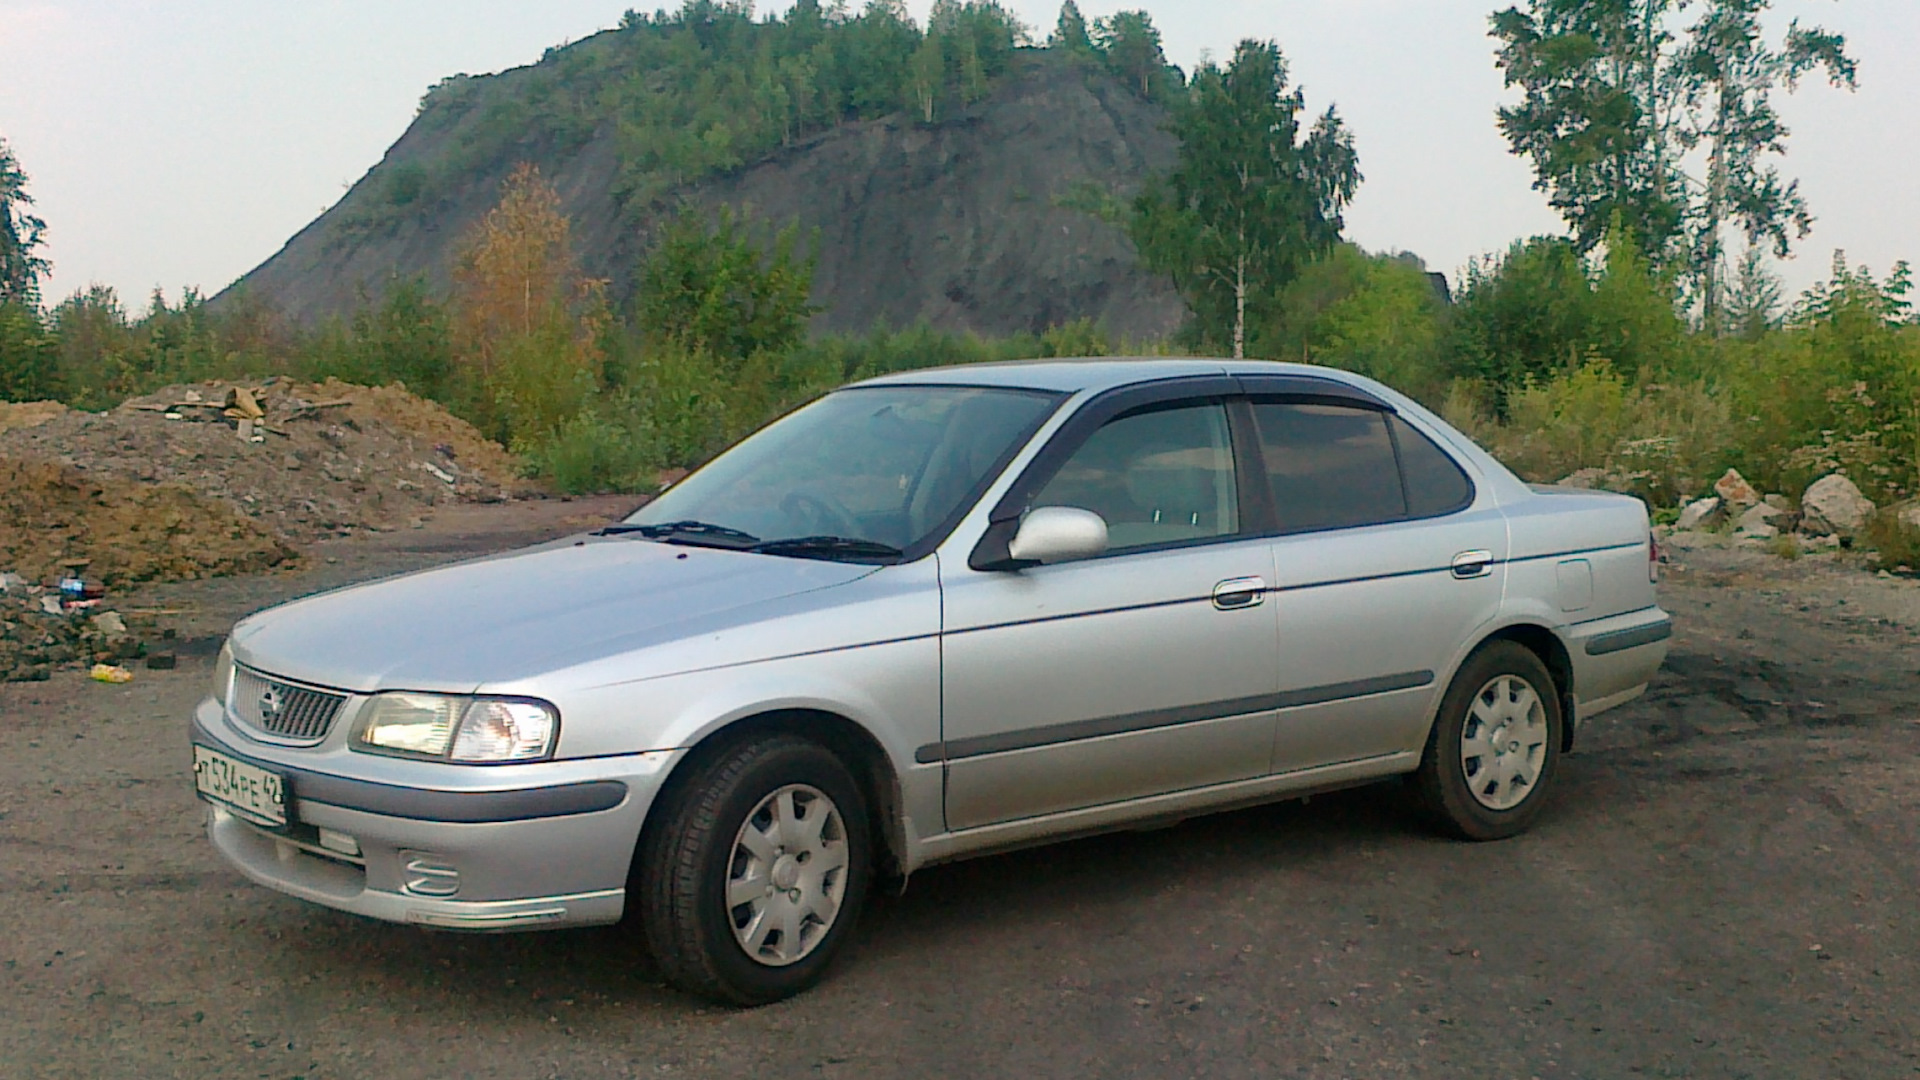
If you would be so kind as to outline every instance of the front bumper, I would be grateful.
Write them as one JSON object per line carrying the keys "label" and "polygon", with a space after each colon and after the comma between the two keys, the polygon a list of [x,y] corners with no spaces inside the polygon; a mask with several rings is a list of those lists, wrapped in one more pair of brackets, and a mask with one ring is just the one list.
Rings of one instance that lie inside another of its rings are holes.
{"label": "front bumper", "polygon": [[[255,743],[230,728],[214,701],[197,708],[191,730],[193,742],[287,777],[290,826],[280,831],[261,828],[216,804],[207,805],[207,833],[217,849],[242,873],[259,884],[328,907],[389,921],[451,929],[497,931],[606,924],[620,920],[631,859],[647,809],[678,752],[664,752],[517,766],[467,767],[426,766],[418,783],[396,783],[391,759],[368,762],[383,777],[378,781],[340,774],[358,761],[330,755],[334,769],[322,772],[305,752]],[[322,833],[351,838],[358,853],[344,853],[321,846]]]}

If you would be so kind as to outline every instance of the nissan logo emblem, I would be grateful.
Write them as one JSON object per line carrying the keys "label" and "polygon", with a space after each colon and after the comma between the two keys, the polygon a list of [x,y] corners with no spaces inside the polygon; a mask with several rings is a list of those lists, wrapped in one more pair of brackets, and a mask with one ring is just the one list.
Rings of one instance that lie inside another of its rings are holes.
{"label": "nissan logo emblem", "polygon": [[269,685],[259,699],[259,711],[263,723],[271,724],[278,718],[284,706],[280,688],[276,686]]}

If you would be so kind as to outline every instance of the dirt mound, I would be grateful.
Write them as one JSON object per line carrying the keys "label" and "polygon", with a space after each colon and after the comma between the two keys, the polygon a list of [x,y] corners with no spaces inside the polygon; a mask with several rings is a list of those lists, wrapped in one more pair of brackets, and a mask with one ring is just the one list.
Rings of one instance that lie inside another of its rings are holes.
{"label": "dirt mound", "polygon": [[111,586],[149,580],[180,580],[265,569],[293,557],[294,551],[271,530],[227,505],[178,484],[135,483],[44,460],[0,459],[0,572],[12,571],[33,584],[51,584],[72,571]]}
{"label": "dirt mound", "polygon": [[496,501],[522,492],[514,459],[471,426],[399,387],[367,388],[332,381],[317,385],[270,378],[242,384],[218,383],[170,387],[102,414],[69,411],[31,427],[0,432],[0,455],[57,462],[83,474],[107,491],[130,491],[143,485],[171,485],[188,490],[199,506],[222,502],[287,539],[301,542],[357,530],[401,528],[430,506],[459,501]]}
{"label": "dirt mound", "polygon": [[69,411],[68,407],[57,401],[40,401],[17,403],[0,401],[0,432],[15,428],[32,427],[62,415]]}

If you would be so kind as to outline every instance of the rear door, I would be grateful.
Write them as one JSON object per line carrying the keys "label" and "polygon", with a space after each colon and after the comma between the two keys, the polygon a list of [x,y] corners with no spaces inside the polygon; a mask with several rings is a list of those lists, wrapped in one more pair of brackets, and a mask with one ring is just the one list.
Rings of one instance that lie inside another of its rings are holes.
{"label": "rear door", "polygon": [[947,761],[947,827],[969,828],[1264,775],[1271,760],[1277,624],[1265,593],[1272,572],[1270,540],[1249,524],[1236,430],[1245,417],[1220,394],[1152,401],[1061,433],[1011,495],[1016,512],[1040,506],[1072,506],[1097,512],[1109,523],[1110,549],[1101,557],[1016,571],[975,569],[943,562],[943,745],[923,750],[922,759]]}
{"label": "rear door", "polygon": [[1279,395],[1255,397],[1252,407],[1278,535],[1272,541],[1280,654],[1274,770],[1284,772],[1419,750],[1446,669],[1461,643],[1497,613],[1503,586],[1508,531],[1500,510],[1478,494],[1466,472],[1414,425],[1378,404]]}

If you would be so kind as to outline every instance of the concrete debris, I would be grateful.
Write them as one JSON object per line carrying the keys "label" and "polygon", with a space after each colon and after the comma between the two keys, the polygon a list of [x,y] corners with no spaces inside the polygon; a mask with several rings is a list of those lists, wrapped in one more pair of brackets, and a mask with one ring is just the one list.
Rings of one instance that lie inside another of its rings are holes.
{"label": "concrete debris", "polygon": [[1718,523],[1724,519],[1723,502],[1718,496],[1709,496],[1690,503],[1683,508],[1675,525],[1676,530],[1691,531],[1709,527]]}
{"label": "concrete debris", "polygon": [[1783,511],[1764,503],[1756,503],[1741,514],[1738,523],[1738,533],[1744,537],[1765,540],[1778,536],[1780,532],[1779,524],[1786,516]]}

